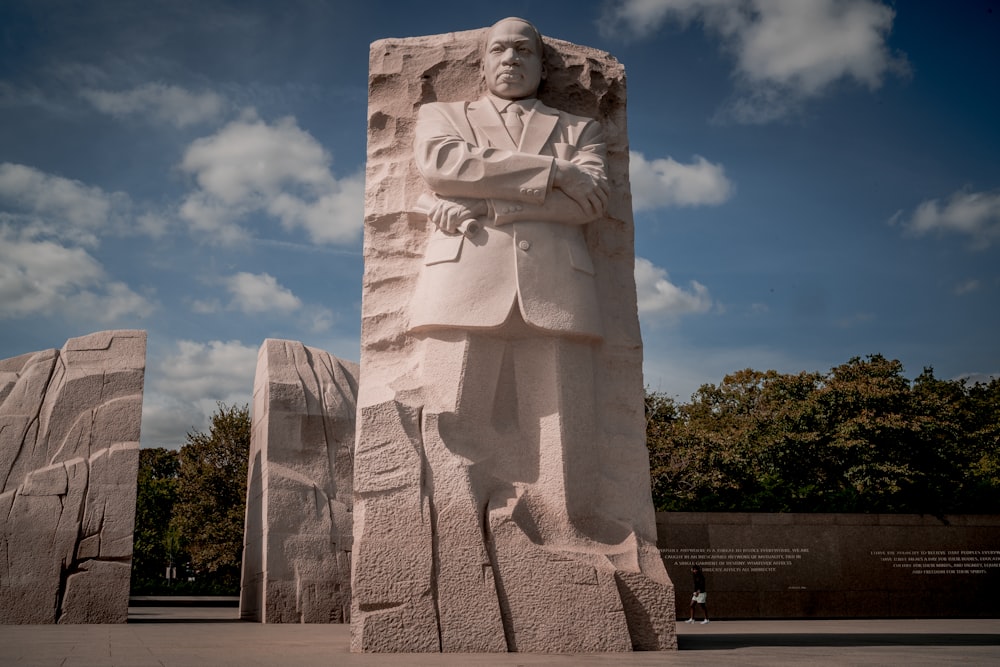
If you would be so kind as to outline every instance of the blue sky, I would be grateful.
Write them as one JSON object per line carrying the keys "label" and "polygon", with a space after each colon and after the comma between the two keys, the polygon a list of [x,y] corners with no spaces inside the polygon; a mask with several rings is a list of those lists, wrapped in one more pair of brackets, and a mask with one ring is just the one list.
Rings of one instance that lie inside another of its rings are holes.
{"label": "blue sky", "polygon": [[534,20],[543,34],[607,50],[627,66],[639,296],[647,386],[686,399],[700,386],[741,368],[824,371],[853,357],[876,353],[902,360],[909,378],[931,365],[939,377],[983,379],[1000,371],[1000,84],[1000,3],[989,1],[887,3],[874,0],[516,0],[499,3],[286,0],[282,2],[5,0],[0,6],[0,359],[63,344],[66,338],[109,328],[144,328],[149,335],[142,446],[178,446],[190,428],[203,428],[217,401],[249,402],[257,348],[266,337],[295,339],[350,360],[359,359],[363,166],[365,155],[368,44],[374,40],[479,28],[510,14]]}

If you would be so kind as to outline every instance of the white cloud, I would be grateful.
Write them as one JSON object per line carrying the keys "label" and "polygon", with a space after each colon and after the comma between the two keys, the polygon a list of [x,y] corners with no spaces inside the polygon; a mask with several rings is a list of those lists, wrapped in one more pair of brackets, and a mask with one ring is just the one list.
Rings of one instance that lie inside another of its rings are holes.
{"label": "white cloud", "polygon": [[71,179],[47,173],[27,165],[5,162],[0,164],[0,210],[9,214],[6,220],[16,222],[23,236],[40,237],[55,237],[66,242],[90,247],[97,246],[101,236],[109,233],[119,236],[138,234],[159,238],[164,235],[170,223],[167,217],[151,211],[137,213],[130,197],[124,192],[111,192]]}
{"label": "white cloud", "polygon": [[725,174],[724,168],[720,165],[711,163],[701,156],[695,156],[692,164],[682,164],[670,157],[648,160],[640,152],[631,151],[630,156],[630,178],[634,210],[639,211],[671,206],[718,205],[732,197],[734,187]]}
{"label": "white cloud", "polygon": [[192,231],[205,236],[212,241],[227,245],[231,245],[246,241],[249,237],[248,232],[235,221],[240,217],[251,211],[252,207],[243,207],[227,206],[221,201],[202,191],[197,191],[188,195],[180,206],[179,213],[180,217],[188,222]]}
{"label": "white cloud", "polygon": [[965,373],[950,379],[957,380],[961,380],[965,381],[967,385],[972,386],[979,384],[988,384],[995,379],[1000,378],[1000,373],[987,373],[976,372],[972,373]]}
{"label": "white cloud", "polygon": [[162,224],[153,225],[150,219],[130,226],[132,203],[126,193],[113,193],[21,164],[0,163],[0,318],[16,318],[56,313],[81,320],[113,323],[129,316],[145,317],[155,308],[147,298],[133,291],[125,284],[111,279],[99,261],[86,250],[98,246],[102,235],[135,232],[162,233]]}
{"label": "white cloud", "polygon": [[210,415],[216,410],[217,402],[241,405],[250,401],[257,359],[257,348],[244,345],[239,341],[211,341],[207,343],[179,340],[174,351],[165,357],[147,365],[147,390],[144,396],[142,438],[143,447],[158,446],[177,447],[184,443],[186,431],[207,429]]}
{"label": "white cloud", "polygon": [[133,315],[145,317],[153,312],[154,306],[147,298],[131,290],[125,283],[119,281],[103,282],[96,291],[86,290],[80,292],[74,299],[72,303],[72,310],[77,313],[77,317],[88,316],[93,316],[102,321],[112,323]]}
{"label": "white cloud", "polygon": [[302,301],[286,288],[280,285],[274,277],[266,273],[258,274],[240,272],[225,279],[227,289],[233,297],[230,307],[249,314],[267,312],[279,312],[288,313],[299,309],[302,305]]}
{"label": "white cloud", "polygon": [[149,83],[126,91],[115,91],[92,89],[84,89],[80,94],[100,111],[119,118],[131,115],[143,115],[155,121],[171,124],[177,127],[184,127],[217,119],[226,110],[227,102],[221,95],[210,91],[194,93],[177,86],[157,83]]}
{"label": "white cloud", "polygon": [[314,334],[327,332],[332,328],[335,318],[334,313],[328,308],[317,306],[312,306],[309,310],[305,318],[304,324],[309,331]]}
{"label": "white cloud", "polygon": [[980,289],[981,285],[980,281],[975,279],[971,279],[955,286],[954,291],[956,295],[960,296],[974,292]]}
{"label": "white cloud", "polygon": [[1000,191],[986,192],[974,192],[964,190],[954,193],[944,205],[937,199],[928,200],[921,203],[908,221],[903,220],[903,213],[899,212],[890,220],[890,224],[902,224],[909,234],[922,236],[932,232],[962,234],[971,238],[974,249],[986,249],[994,240],[1000,237]]}
{"label": "white cloud", "polygon": [[148,212],[140,215],[136,218],[135,225],[136,230],[152,238],[157,239],[163,237],[170,225],[170,220],[165,216],[155,213]]}
{"label": "white cloud", "polygon": [[192,311],[198,314],[213,314],[218,312],[223,308],[217,299],[199,300],[195,299],[190,302],[190,304]]}
{"label": "white cloud", "polygon": [[707,287],[695,281],[691,281],[690,289],[686,291],[670,282],[667,272],[644,258],[636,257],[634,270],[638,299],[638,308],[640,315],[648,315],[678,317],[682,315],[708,312],[713,304]]}
{"label": "white cloud", "polygon": [[131,202],[125,193],[108,193],[99,188],[86,185],[78,181],[48,174],[29,166],[5,162],[0,164],[0,205],[21,214],[33,234],[52,234],[86,245],[97,245],[97,233],[108,228],[114,223],[120,223],[120,217],[129,209]]}
{"label": "white cloud", "polygon": [[270,213],[280,218],[285,227],[291,229],[303,227],[315,242],[332,243],[342,243],[354,240],[362,226],[364,211],[364,176],[360,172],[338,181],[333,191],[312,202],[284,193],[276,197],[267,208]]}
{"label": "white cloud", "polygon": [[610,4],[601,24],[603,31],[642,38],[649,35],[665,23],[673,21],[685,25],[697,21],[721,37],[723,48],[734,56],[739,93],[725,112],[738,122],[766,122],[787,115],[806,99],[823,94],[834,82],[851,79],[872,89],[878,88],[888,73],[908,71],[905,58],[891,53],[886,42],[896,14],[891,7],[875,0],[618,0]]}
{"label": "white cloud", "polygon": [[270,125],[249,113],[242,118],[229,124],[213,135],[195,141],[187,148],[180,167],[195,178],[199,189],[189,194],[181,208],[181,214],[195,230],[208,234],[214,241],[231,242],[247,236],[238,221],[249,214],[262,212],[278,219],[286,229],[304,228],[314,243],[350,243],[358,238],[363,222],[363,176],[361,172],[338,181],[330,170],[331,156],[311,135],[298,127],[294,118],[286,117]]}
{"label": "white cloud", "polygon": [[214,340],[204,344],[187,340],[178,340],[175,354],[167,356],[158,366],[158,377],[153,383],[154,388],[166,394],[194,401],[208,401],[214,406],[215,401],[228,399],[232,396],[249,396],[252,391],[252,379],[255,372],[258,348],[244,345],[239,340],[227,341]]}
{"label": "white cloud", "polygon": [[80,287],[96,284],[105,276],[99,263],[81,248],[67,248],[50,241],[19,240],[8,230],[0,229],[0,303],[3,307],[0,311],[3,317],[17,317],[50,311],[79,291]]}
{"label": "white cloud", "polygon": [[75,317],[106,322],[114,322],[128,315],[146,316],[152,312],[153,306],[146,298],[134,292],[123,283],[109,280],[101,264],[83,249],[66,247],[50,240],[42,240],[20,237],[8,227],[0,225],[0,318],[17,318],[58,312]]}

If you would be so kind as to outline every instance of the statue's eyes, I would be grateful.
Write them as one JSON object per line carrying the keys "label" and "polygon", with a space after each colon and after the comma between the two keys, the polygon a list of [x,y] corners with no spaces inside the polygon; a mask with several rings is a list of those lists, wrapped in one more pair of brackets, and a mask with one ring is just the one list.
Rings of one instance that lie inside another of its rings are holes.
{"label": "statue's eyes", "polygon": [[525,56],[533,54],[533,50],[530,45],[517,45],[512,47],[508,47],[503,45],[498,44],[492,46],[489,51],[492,54],[499,55],[503,53],[509,48],[514,48],[518,55]]}

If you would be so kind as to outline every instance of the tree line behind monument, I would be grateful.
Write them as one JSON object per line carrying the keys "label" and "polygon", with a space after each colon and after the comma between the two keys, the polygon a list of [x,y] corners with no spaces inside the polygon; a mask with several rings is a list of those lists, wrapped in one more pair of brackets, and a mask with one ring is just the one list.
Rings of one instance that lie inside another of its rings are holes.
{"label": "tree line behind monument", "polygon": [[[652,390],[646,396],[647,432],[654,503],[658,511],[913,513],[917,514],[1000,513],[1000,378],[979,384],[937,379],[929,368],[910,382],[899,361],[875,355],[853,359],[826,372],[788,374],[747,369],[726,376],[719,385],[705,384],[686,403]],[[219,404],[207,433],[191,432],[180,449],[140,449],[140,457],[131,594],[239,594],[250,433],[249,408]],[[167,567],[175,568],[173,579],[167,580]]]}
{"label": "tree line behind monument", "polygon": [[877,355],[856,357],[826,373],[810,372],[791,374],[746,369],[726,376],[719,385],[703,385],[686,404],[659,393],[646,394],[647,428],[654,502],[658,511],[789,512],[817,513],[984,514],[1000,513],[1000,379],[970,385],[962,380],[940,380],[928,367],[911,382],[903,374],[902,363]]}

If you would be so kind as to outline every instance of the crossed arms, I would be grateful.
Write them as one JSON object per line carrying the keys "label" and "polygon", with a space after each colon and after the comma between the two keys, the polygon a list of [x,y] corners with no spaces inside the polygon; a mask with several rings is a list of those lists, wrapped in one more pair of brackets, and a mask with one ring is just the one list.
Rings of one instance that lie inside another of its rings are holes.
{"label": "crossed arms", "polygon": [[419,109],[415,145],[416,165],[437,198],[427,212],[429,218],[443,231],[453,234],[464,220],[489,216],[498,225],[525,220],[556,222],[567,224],[586,224],[604,215],[609,193],[604,156],[605,148],[599,123],[586,120],[573,143],[545,144],[552,156],[476,145],[473,135],[472,127],[462,115],[462,130],[443,105],[429,104]]}

